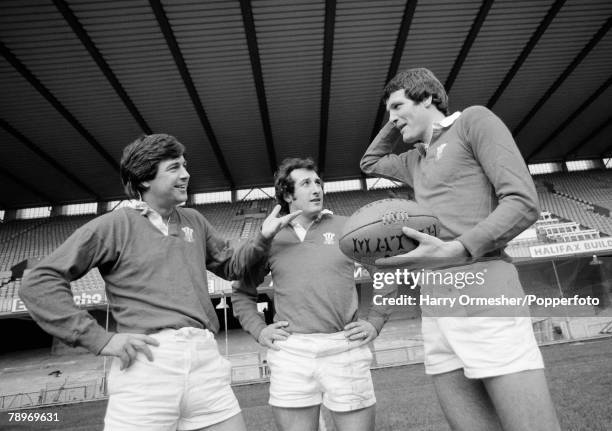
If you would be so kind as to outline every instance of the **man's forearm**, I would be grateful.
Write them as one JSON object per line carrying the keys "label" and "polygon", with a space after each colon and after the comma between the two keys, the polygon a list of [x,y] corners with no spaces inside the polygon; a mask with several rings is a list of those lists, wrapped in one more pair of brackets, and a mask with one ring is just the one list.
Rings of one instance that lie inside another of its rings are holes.
{"label": "man's forearm", "polygon": [[267,326],[265,321],[257,309],[257,291],[256,286],[249,283],[241,282],[234,282],[232,286],[233,290],[232,300],[233,312],[235,316],[239,321],[242,327],[248,332],[257,340],[262,330]]}
{"label": "man's forearm", "polygon": [[19,295],[32,317],[44,331],[58,338],[67,344],[73,346],[83,346],[95,354],[99,353],[113,334],[106,331],[97,322],[86,310],[82,310],[75,304],[69,282],[65,280],[48,268],[34,268],[23,280]]}
{"label": "man's forearm", "polygon": [[360,168],[365,174],[382,177],[403,182],[412,187],[412,182],[410,176],[410,161],[412,156],[407,152],[398,155],[393,153],[396,146],[402,142],[400,133],[391,123],[387,123],[377,135],[365,152],[360,162]]}
{"label": "man's forearm", "polygon": [[[393,310],[393,306],[388,304],[388,299],[397,297],[398,288],[397,283],[393,282],[388,284],[386,282],[382,288],[373,290],[373,294],[379,297],[375,304],[374,299],[368,311],[368,317],[365,319],[373,325],[379,334],[385,324],[389,318]],[[373,279],[375,278],[375,273],[384,271],[378,270],[372,266],[365,266]]]}
{"label": "man's forearm", "polygon": [[256,236],[247,240],[234,249],[229,248],[225,251],[214,256],[207,263],[207,268],[217,275],[227,280],[239,280],[244,279],[249,280],[254,279],[258,276],[259,268],[261,268],[267,259],[271,241],[258,232]]}

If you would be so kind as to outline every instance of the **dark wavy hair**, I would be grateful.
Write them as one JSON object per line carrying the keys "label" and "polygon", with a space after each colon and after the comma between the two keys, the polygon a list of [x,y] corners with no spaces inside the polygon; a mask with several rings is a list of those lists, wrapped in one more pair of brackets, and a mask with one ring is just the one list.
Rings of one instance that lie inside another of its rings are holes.
{"label": "dark wavy hair", "polygon": [[179,158],[185,153],[185,147],[173,136],[165,134],[142,135],[124,148],[120,164],[120,174],[122,183],[126,194],[133,199],[140,199],[142,193],[147,189],[142,186],[142,182],[154,179],[157,173],[158,166],[161,161]]}
{"label": "dark wavy hair", "polygon": [[392,80],[388,82],[383,91],[383,103],[387,101],[392,93],[403,88],[406,97],[417,103],[421,102],[431,95],[432,102],[440,112],[447,116],[449,111],[448,102],[448,96],[444,87],[431,71],[425,68],[414,68],[403,71],[397,74]]}
{"label": "dark wavy hair", "polygon": [[284,198],[286,194],[293,195],[295,190],[295,185],[294,181],[290,176],[291,172],[296,169],[303,169],[312,170],[318,173],[318,169],[316,163],[310,158],[287,158],[282,161],[274,177],[275,195],[277,203],[281,206],[281,214],[289,214],[289,205]]}

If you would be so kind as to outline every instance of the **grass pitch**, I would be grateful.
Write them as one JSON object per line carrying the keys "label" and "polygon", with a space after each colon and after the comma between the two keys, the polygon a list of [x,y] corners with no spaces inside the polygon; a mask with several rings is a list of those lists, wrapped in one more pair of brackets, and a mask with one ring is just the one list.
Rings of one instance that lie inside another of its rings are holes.
{"label": "grass pitch", "polygon": [[[607,431],[612,429],[612,410],[610,406],[610,394],[612,390],[612,338],[541,347],[547,368],[548,382],[563,430],[579,431]],[[423,364],[373,370],[373,376],[377,399],[377,430],[382,431],[445,431],[449,429],[438,404],[431,382],[425,374]],[[41,430],[96,431],[103,429],[103,418],[106,405],[105,400],[71,405],[28,410],[27,412],[48,412],[57,413],[59,421],[54,423],[10,422],[8,412],[0,412],[0,430]],[[276,431],[270,409],[267,404],[268,384],[255,384],[234,388],[244,414],[248,429],[252,431]]]}

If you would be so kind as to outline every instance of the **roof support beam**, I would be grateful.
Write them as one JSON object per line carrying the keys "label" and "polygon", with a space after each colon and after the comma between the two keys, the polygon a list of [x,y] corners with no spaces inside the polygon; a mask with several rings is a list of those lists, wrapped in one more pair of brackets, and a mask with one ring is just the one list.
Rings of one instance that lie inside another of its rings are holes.
{"label": "roof support beam", "polygon": [[273,139],[264,82],[258,47],[257,38],[253,14],[250,0],[240,0],[243,23],[248,47],[254,82],[257,96],[264,134],[270,169],[272,173],[276,172],[277,166],[276,154]]}
{"label": "roof support beam", "polygon": [[[574,155],[576,151],[586,144],[600,133],[606,128],[612,125],[612,115],[605,120],[596,127],[591,133],[581,140],[576,144],[568,151],[564,160],[567,161],[570,157],[570,156]],[[602,152],[600,156],[603,157],[611,155],[612,151],[612,144]]]}
{"label": "roof support beam", "polygon": [[566,0],[556,0],[549,10],[546,15],[521,52],[504,78],[499,86],[489,100],[486,106],[491,109],[499,99],[518,71],[531,52],[537,44],[539,40],[564,4]]}
{"label": "roof support beam", "polygon": [[142,129],[147,134],[151,134],[152,131],[130,98],[113,72],[77,18],[64,0],[53,0],[56,7],[58,9],[87,50],[124,104]]}
{"label": "roof support beam", "polygon": [[[405,6],[393,53],[384,84],[385,86],[397,73],[413,18],[417,3],[417,0],[407,0]],[[382,122],[386,109],[383,103],[380,103],[377,112],[374,123],[372,132],[370,136],[370,142],[375,138],[382,126]]]}
{"label": "roof support beam", "polygon": [[115,171],[119,172],[119,165],[115,160],[97,141],[84,127],[61,103],[26,67],[1,41],[0,43],[0,51],[5,58],[42,96],[85,138],[85,140],[112,166]]}
{"label": "roof support beam", "polygon": [[[513,136],[517,136],[520,132],[529,122],[569,76],[597,44],[606,34],[612,26],[612,17],[610,17],[599,29],[573,60],[549,88],[512,132]],[[528,160],[531,155],[525,158]]]}
{"label": "roof support beam", "polygon": [[328,126],[332,64],[336,11],[336,0],[327,0],[325,10],[324,42],[322,76],[321,95],[319,143],[318,152],[318,166],[322,176],[325,170]]}
{"label": "roof support beam", "polygon": [[[568,151],[564,160],[567,161],[570,157],[570,156],[574,155],[576,151],[586,144],[600,133],[606,128],[612,125],[612,115],[605,120],[596,127],[592,132],[579,142],[575,145]],[[612,151],[612,144],[602,152],[600,156],[603,157],[610,154]]]}
{"label": "roof support beam", "polygon": [[12,174],[12,173],[1,167],[0,168],[0,174],[8,178],[23,188],[42,199],[51,205],[55,205],[56,203],[52,198],[39,190],[36,187],[22,179]]}
{"label": "roof support beam", "polygon": [[571,114],[563,121],[562,121],[560,126],[556,129],[539,145],[528,155],[527,159],[529,159],[536,155],[544,149],[573,121],[612,84],[612,75],[594,92]]}
{"label": "roof support beam", "polygon": [[444,85],[447,93],[450,93],[451,89],[472,46],[486,18],[493,3],[493,0],[483,0],[482,4],[461,49],[449,74]]}
{"label": "roof support beam", "polygon": [[52,157],[45,152],[21,133],[4,120],[0,118],[0,127],[4,128],[9,133],[29,149],[36,154],[70,180],[81,189],[98,200],[102,200],[102,198],[68,170],[65,168]]}
{"label": "roof support beam", "polygon": [[148,0],[155,15],[161,30],[165,38],[178,70],[208,139],[220,167],[226,180],[229,184],[231,189],[235,189],[235,184],[211,125],[209,121],[197,91],[175,37],[167,17],[160,0]]}

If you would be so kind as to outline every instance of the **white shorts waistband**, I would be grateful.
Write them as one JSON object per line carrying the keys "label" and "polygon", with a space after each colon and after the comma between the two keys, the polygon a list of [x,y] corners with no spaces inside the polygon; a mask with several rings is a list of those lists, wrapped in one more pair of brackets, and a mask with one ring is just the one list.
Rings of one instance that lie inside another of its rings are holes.
{"label": "white shorts waistband", "polygon": [[352,341],[346,338],[344,331],[328,334],[321,333],[307,334],[291,334],[286,340],[274,342],[280,349],[299,356],[314,358],[327,356],[347,351],[361,346],[361,341]]}

